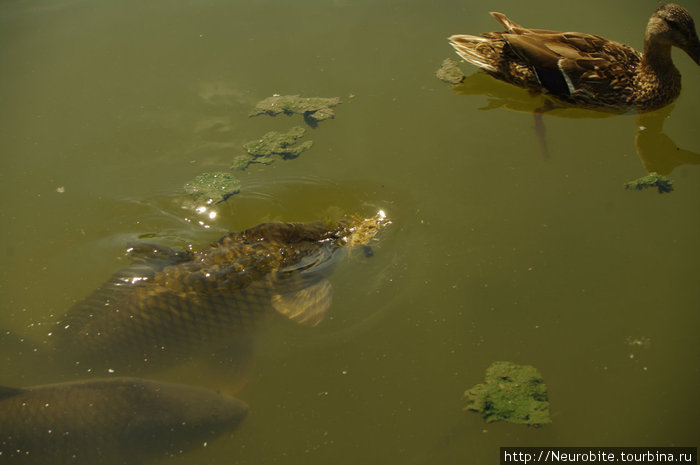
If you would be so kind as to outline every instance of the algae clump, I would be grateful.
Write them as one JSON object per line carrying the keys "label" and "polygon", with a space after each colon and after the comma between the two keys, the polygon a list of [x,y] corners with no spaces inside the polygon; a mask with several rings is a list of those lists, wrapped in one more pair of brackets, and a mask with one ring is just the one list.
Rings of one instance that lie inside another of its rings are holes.
{"label": "algae clump", "polygon": [[244,170],[251,164],[256,163],[268,165],[273,163],[275,160],[275,158],[271,156],[264,156],[256,157],[249,154],[245,154],[234,157],[231,167],[232,170]]}
{"label": "algae clump", "polygon": [[297,114],[302,114],[306,122],[313,127],[320,121],[334,118],[335,114],[332,108],[342,102],[339,97],[327,98],[317,97],[305,98],[298,95],[275,95],[258,102],[249,115],[254,116],[265,114],[273,116],[283,113],[288,115]]}
{"label": "algae clump", "polygon": [[532,366],[499,361],[492,363],[486,371],[485,383],[476,385],[463,393],[467,403],[465,410],[480,412],[486,422],[491,422],[501,420],[519,424],[538,425],[551,423],[547,389],[540,374],[536,368]]}
{"label": "algae clump", "polygon": [[305,133],[305,129],[301,127],[295,127],[286,133],[270,132],[266,133],[261,139],[244,144],[243,146],[249,154],[258,157],[264,157],[272,155],[278,155],[286,159],[291,158],[295,158],[304,151],[311,147],[313,141],[307,141],[298,145],[294,145],[298,139],[302,137]]}
{"label": "algae clump", "polygon": [[184,186],[185,192],[195,198],[195,202],[203,202],[207,204],[212,204],[221,202],[240,191],[240,181],[229,173],[223,172],[212,172],[210,173],[204,173],[198,176],[194,180],[187,182]]}
{"label": "algae clump", "polygon": [[295,127],[286,133],[268,132],[260,139],[243,144],[243,148],[247,151],[247,155],[242,155],[235,157],[231,168],[242,170],[252,163],[271,164],[276,160],[276,155],[284,159],[290,159],[298,157],[301,153],[308,149],[313,145],[313,141],[306,141],[299,144],[295,143],[305,134],[305,129],[301,127]]}
{"label": "algae clump", "polygon": [[641,190],[655,187],[660,194],[665,193],[669,193],[673,191],[673,182],[664,176],[663,176],[653,172],[650,174],[626,183],[625,188],[629,190]]}
{"label": "algae clump", "polygon": [[454,85],[461,83],[465,79],[465,75],[463,71],[459,68],[457,62],[450,58],[446,58],[443,62],[441,66],[436,73],[436,77],[444,82]]}

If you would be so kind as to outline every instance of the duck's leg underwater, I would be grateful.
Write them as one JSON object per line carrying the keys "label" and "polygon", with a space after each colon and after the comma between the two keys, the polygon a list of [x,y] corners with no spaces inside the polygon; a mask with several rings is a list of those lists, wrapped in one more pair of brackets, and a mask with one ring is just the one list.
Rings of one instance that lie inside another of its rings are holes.
{"label": "duck's leg underwater", "polygon": [[534,126],[537,139],[540,150],[542,156],[545,160],[549,159],[549,154],[546,139],[545,124],[544,126],[543,116],[545,109],[539,108],[533,113],[534,119]]}
{"label": "duck's leg underwater", "polygon": [[534,122],[536,135],[542,156],[545,160],[549,159],[549,153],[546,141],[546,134],[543,116],[545,112],[562,107],[548,98],[546,98],[542,106],[534,110]]}

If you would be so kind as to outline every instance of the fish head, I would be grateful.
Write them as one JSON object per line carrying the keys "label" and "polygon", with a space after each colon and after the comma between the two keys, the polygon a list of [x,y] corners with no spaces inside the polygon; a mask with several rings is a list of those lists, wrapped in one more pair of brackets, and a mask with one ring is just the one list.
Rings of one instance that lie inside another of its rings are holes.
{"label": "fish head", "polygon": [[375,238],[377,234],[391,223],[386,214],[383,210],[379,210],[375,216],[368,218],[353,217],[341,223],[341,227],[338,232],[338,244],[342,246],[354,247],[363,246],[368,246]]}

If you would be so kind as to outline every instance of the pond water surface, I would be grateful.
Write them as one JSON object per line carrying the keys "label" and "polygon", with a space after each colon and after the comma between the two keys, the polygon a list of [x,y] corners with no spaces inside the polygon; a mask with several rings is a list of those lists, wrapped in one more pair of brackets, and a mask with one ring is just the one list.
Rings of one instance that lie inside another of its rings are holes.
{"label": "pond water surface", "polygon": [[[415,0],[195,1],[5,1],[0,4],[0,255],[0,326],[9,341],[3,343],[1,385],[21,386],[56,382],[61,376],[15,362],[17,353],[45,344],[51,323],[125,264],[126,242],[142,239],[174,247],[198,249],[226,234],[267,221],[312,221],[385,210],[392,223],[375,244],[373,257],[351,252],[330,277],[335,295],[328,319],[314,329],[280,322],[258,334],[251,373],[236,395],[252,407],[243,427],[166,463],[311,464],[497,464],[500,445],[696,445],[700,434],[700,311],[700,135],[699,131],[700,69],[679,49],[672,53],[685,82],[681,96],[639,157],[635,141],[640,123],[633,114],[599,118],[595,113],[570,111],[545,116],[547,155],[540,149],[531,114],[502,107],[486,109],[508,87],[495,81],[475,96],[453,90],[434,76],[444,57],[456,58],[445,37],[500,29],[488,11],[502,11],[526,26],[592,32],[641,48],[645,23],[658,2],[651,0],[564,2],[547,0],[494,2]],[[487,424],[477,413],[464,412],[463,391],[483,381],[486,368],[498,359],[536,366],[548,386],[552,423],[539,428],[500,422]],[[314,146],[296,158],[232,173],[241,179],[241,190],[204,217],[182,207],[183,184],[204,172],[227,171],[244,142],[301,125]],[[247,116],[257,102],[274,94],[342,98],[335,117],[311,129],[299,116]],[[647,174],[647,169],[660,171],[675,182],[672,194],[624,190],[625,183]],[[187,367],[169,371],[168,379],[220,389],[227,373],[211,372],[192,378]],[[684,3],[700,19],[697,2]],[[669,153],[659,149],[668,142],[676,145]]]}

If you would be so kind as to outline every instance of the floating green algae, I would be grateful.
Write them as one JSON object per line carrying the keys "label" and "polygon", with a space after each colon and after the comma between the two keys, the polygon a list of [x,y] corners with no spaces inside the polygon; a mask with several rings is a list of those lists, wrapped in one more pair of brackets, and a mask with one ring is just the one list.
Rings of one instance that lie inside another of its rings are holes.
{"label": "floating green algae", "polygon": [[208,204],[212,204],[221,202],[240,191],[240,181],[229,173],[223,172],[213,172],[209,173],[204,173],[198,176],[194,180],[187,182],[184,186],[185,192],[195,198],[196,202]]}
{"label": "floating green algae", "polygon": [[249,116],[255,116],[263,114],[274,116],[283,113],[288,115],[297,114],[302,114],[306,122],[311,126],[316,126],[319,121],[334,118],[335,114],[332,108],[342,102],[339,97],[328,98],[316,97],[305,98],[298,95],[274,95],[257,103],[254,109],[250,112]]}
{"label": "floating green algae", "polygon": [[231,168],[242,170],[252,163],[270,164],[280,157],[283,159],[290,159],[298,157],[301,153],[308,149],[313,145],[313,141],[307,141],[297,144],[298,139],[304,136],[306,130],[301,127],[295,127],[286,133],[272,132],[268,132],[260,139],[243,144],[243,148],[247,151],[247,155],[242,155],[235,157]]}
{"label": "floating green algae", "polygon": [[261,139],[244,144],[243,146],[249,154],[258,157],[263,157],[273,155],[278,155],[284,158],[295,158],[304,151],[311,147],[313,141],[308,141],[295,146],[296,141],[305,135],[305,129],[301,127],[294,127],[286,133],[270,132],[266,133]]}
{"label": "floating green algae", "polygon": [[277,158],[270,156],[266,156],[256,157],[252,155],[248,154],[245,154],[234,157],[231,167],[232,170],[244,170],[251,164],[255,163],[268,165],[273,163]]}
{"label": "floating green algae", "polygon": [[551,423],[547,390],[539,371],[532,366],[500,361],[492,363],[486,371],[485,383],[479,384],[464,392],[464,396],[467,401],[466,410],[480,412],[486,422],[491,422],[501,420],[519,424],[538,425]]}
{"label": "floating green algae", "polygon": [[664,176],[663,176],[653,172],[648,175],[644,176],[632,181],[626,183],[625,188],[629,190],[641,190],[649,188],[657,188],[659,193],[669,193],[673,191],[673,182]]}
{"label": "floating green algae", "polygon": [[444,82],[454,85],[461,83],[465,79],[465,75],[463,71],[459,68],[458,63],[454,60],[450,58],[446,58],[443,62],[441,66],[436,73],[436,77]]}

